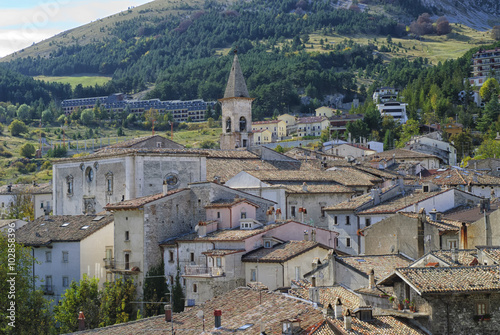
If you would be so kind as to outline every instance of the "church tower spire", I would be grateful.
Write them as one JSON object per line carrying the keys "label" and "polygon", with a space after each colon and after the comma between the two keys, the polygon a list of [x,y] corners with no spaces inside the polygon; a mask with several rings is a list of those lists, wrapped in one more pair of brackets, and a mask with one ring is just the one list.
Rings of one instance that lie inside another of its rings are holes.
{"label": "church tower spire", "polygon": [[234,57],[225,92],[224,98],[219,100],[222,110],[222,133],[220,139],[220,149],[227,149],[247,148],[253,145],[253,136],[251,124],[252,118],[252,103],[254,99],[250,98],[243,74],[241,69],[236,51]]}

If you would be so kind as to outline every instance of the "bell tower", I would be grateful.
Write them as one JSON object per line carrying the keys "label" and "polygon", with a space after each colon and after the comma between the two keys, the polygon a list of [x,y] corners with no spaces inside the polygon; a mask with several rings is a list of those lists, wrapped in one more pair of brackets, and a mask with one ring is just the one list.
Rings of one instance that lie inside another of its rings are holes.
{"label": "bell tower", "polygon": [[247,148],[253,145],[253,136],[251,124],[252,120],[252,103],[254,99],[249,97],[248,91],[239,62],[236,50],[235,51],[234,59],[223,99],[219,99],[222,110],[222,133],[220,139],[220,148],[225,150],[241,148]]}

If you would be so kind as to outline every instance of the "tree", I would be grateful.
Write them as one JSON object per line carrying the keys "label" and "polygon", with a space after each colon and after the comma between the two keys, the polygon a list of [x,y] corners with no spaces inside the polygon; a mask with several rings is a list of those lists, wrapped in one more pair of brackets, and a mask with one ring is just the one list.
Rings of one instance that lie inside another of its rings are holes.
{"label": "tree", "polygon": [[460,133],[454,134],[450,137],[450,142],[454,145],[457,150],[457,160],[460,161],[466,157],[471,155],[473,151],[472,142],[472,138],[469,130]]}
{"label": "tree", "polygon": [[35,153],[36,151],[35,147],[30,143],[25,143],[25,144],[21,146],[20,151],[21,156],[31,159]]}
{"label": "tree", "polygon": [[419,124],[416,120],[410,119],[402,126],[402,132],[399,141],[397,141],[397,143],[396,147],[399,148],[403,148],[410,139],[414,136],[418,135],[419,133]]}
{"label": "tree", "polygon": [[436,22],[436,33],[439,35],[444,35],[449,33],[453,30],[452,29],[447,18],[443,16],[441,17],[439,17]]}
{"label": "tree", "polygon": [[359,139],[360,137],[365,138],[370,134],[370,131],[366,123],[362,120],[356,120],[356,121],[348,123],[346,127],[347,132],[350,133],[353,140]]}
{"label": "tree", "polygon": [[497,97],[498,100],[498,96],[500,93],[500,85],[496,79],[494,78],[488,78],[484,83],[480,89],[479,93],[483,101],[490,101],[492,97],[493,96]]}
{"label": "tree", "polygon": [[90,125],[94,122],[95,118],[94,111],[91,109],[84,109],[81,114],[80,119],[83,125]]}
{"label": "tree", "polygon": [[34,220],[34,205],[33,200],[31,195],[24,193],[17,193],[13,195],[13,199],[8,208],[7,214],[7,218],[12,219],[24,219],[28,218],[28,220]]}
{"label": "tree", "polygon": [[132,305],[130,302],[134,300],[136,295],[136,288],[133,279],[124,280],[120,278],[112,282],[105,283],[104,288],[101,293],[101,299],[99,319],[100,320],[99,327],[101,327],[127,322],[134,316],[134,310]]}
{"label": "tree", "polygon": [[330,127],[326,127],[328,128],[322,130],[321,133],[320,138],[323,143],[328,141],[330,137]]}
{"label": "tree", "polygon": [[498,41],[499,39],[500,41],[500,25],[497,25],[493,27],[491,32],[492,38]]}
{"label": "tree", "polygon": [[30,108],[28,105],[24,104],[21,104],[17,110],[17,116],[20,120],[24,121],[28,121],[30,118]]}
{"label": "tree", "polygon": [[13,120],[9,126],[8,129],[10,132],[12,136],[18,136],[23,133],[27,133],[29,130],[28,128],[23,121],[17,120]]}
{"label": "tree", "polygon": [[90,329],[97,328],[99,324],[100,296],[98,288],[98,279],[96,278],[89,279],[85,273],[83,279],[78,282],[74,281],[71,282],[70,286],[63,295],[59,305],[55,306],[54,309],[55,320],[60,323],[60,332],[65,333],[74,332],[78,330],[78,316],[80,311],[84,311],[86,327]]}
{"label": "tree", "polygon": [[180,269],[178,266],[177,271],[177,273],[175,279],[175,284],[174,284],[172,289],[173,301],[172,300],[173,306],[173,311],[176,313],[182,312],[184,309],[184,296],[182,288],[180,281]]}
{"label": "tree", "polygon": [[50,123],[54,120],[54,116],[51,110],[45,110],[42,112],[41,121],[45,123]]}
{"label": "tree", "polygon": [[144,288],[143,292],[144,300],[148,302],[158,302],[153,304],[145,303],[144,310],[144,316],[147,317],[162,314],[164,310],[161,302],[167,302],[167,295],[169,292],[166,281],[165,276],[164,267],[164,263],[162,259],[162,262],[159,264],[150,268],[146,275],[144,282]]}
{"label": "tree", "polygon": [[488,138],[477,148],[477,152],[475,158],[476,159],[480,159],[491,158],[500,157],[500,143],[494,139],[490,139]]}
{"label": "tree", "polygon": [[[9,225],[5,233],[0,231],[0,295],[3,297],[0,300],[0,334],[50,334],[54,332],[54,327],[53,318],[50,311],[50,301],[45,299],[41,290],[34,289],[33,282],[37,277],[33,277],[31,269],[35,261],[31,255],[31,250],[15,242],[14,226]],[[15,278],[15,297],[11,295],[11,285],[9,273],[16,273]],[[15,318],[11,317],[11,312],[7,309],[11,308],[11,302],[15,302]],[[15,263],[9,263],[9,258],[14,257]],[[11,327],[15,324],[15,328]]]}

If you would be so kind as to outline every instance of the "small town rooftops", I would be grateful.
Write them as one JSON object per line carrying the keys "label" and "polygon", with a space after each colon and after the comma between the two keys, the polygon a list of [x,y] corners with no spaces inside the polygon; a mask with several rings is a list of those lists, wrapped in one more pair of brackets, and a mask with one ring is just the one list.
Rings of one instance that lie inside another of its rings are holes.
{"label": "small town rooftops", "polygon": [[252,206],[257,208],[260,207],[260,206],[244,198],[236,198],[232,199],[221,199],[213,202],[205,206],[206,209],[213,208],[229,208],[234,206],[237,204],[245,202],[246,203]]}
{"label": "small town rooftops", "polygon": [[325,116],[313,116],[309,117],[302,117],[297,119],[296,123],[298,124],[311,123],[315,123],[323,121],[328,120]]}
{"label": "small town rooftops", "polygon": [[35,184],[37,185],[29,184],[20,184],[6,185],[0,186],[0,195],[26,194],[52,194],[52,185],[49,183],[44,183],[42,184]]}
{"label": "small town rooftops", "polygon": [[394,157],[396,159],[419,159],[417,160],[424,159],[433,158],[441,160],[440,158],[434,155],[428,154],[423,153],[406,149],[392,149],[394,150],[390,150],[378,153],[371,157],[376,158],[384,158],[389,159]]}
{"label": "small town rooftops", "polygon": [[284,262],[317,247],[320,247],[326,250],[330,250],[331,249],[317,242],[311,241],[288,241],[288,242],[281,244],[276,245],[271,248],[266,248],[262,247],[246,254],[242,256],[242,262],[257,262],[276,263]]}
{"label": "small town rooftops", "polygon": [[[184,146],[162,136],[158,135],[149,135],[151,136],[146,136],[132,139],[114,144],[109,146],[107,146],[102,150],[107,150],[117,148],[130,148],[134,147],[139,146],[149,140],[153,140],[156,139],[161,141],[167,143],[168,146],[172,148],[184,148]],[[155,142],[155,146],[156,148],[156,144]]]}
{"label": "small town rooftops", "polygon": [[438,267],[402,268],[396,269],[395,273],[384,280],[383,282],[391,282],[397,277],[401,278],[419,294],[457,293],[499,291],[500,289],[500,279],[498,266],[470,266],[466,267]]}
{"label": "small town rooftops", "polygon": [[40,246],[47,245],[54,242],[75,242],[80,241],[94,233],[114,221],[113,215],[106,214],[104,215],[61,215],[49,216],[48,219],[41,217],[27,224],[16,231],[16,242],[29,246]]}
{"label": "small town rooftops", "polygon": [[335,257],[336,261],[346,265],[361,274],[367,277],[372,269],[374,270],[374,277],[377,281],[388,276],[390,274],[397,268],[405,267],[409,266],[412,260],[400,254],[389,254],[385,255],[375,255],[353,256],[345,256],[341,257],[339,256]]}

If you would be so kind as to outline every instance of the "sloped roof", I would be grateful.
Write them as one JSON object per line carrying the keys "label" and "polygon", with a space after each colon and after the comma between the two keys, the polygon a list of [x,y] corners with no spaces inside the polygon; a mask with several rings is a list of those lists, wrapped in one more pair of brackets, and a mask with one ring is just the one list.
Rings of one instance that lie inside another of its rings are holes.
{"label": "sloped roof", "polygon": [[413,268],[400,268],[396,270],[396,274],[412,286],[419,294],[434,293],[457,293],[481,291],[500,291],[500,279],[498,266],[472,266],[470,267],[435,267]]}
{"label": "sloped roof", "polygon": [[49,183],[44,183],[42,184],[38,184],[35,186],[31,184],[15,184],[11,185],[11,192],[8,192],[8,185],[0,186],[0,194],[3,195],[27,194],[52,194],[52,185]]}
{"label": "sloped roof", "polygon": [[427,199],[431,198],[435,196],[449,191],[454,192],[451,190],[442,190],[444,191],[426,192],[415,192],[405,196],[401,195],[391,199],[378,205],[362,211],[358,213],[359,215],[368,214],[388,214],[395,213],[407,207],[418,203]]}
{"label": "sloped roof", "polygon": [[266,263],[284,262],[306,252],[318,247],[322,248],[326,250],[330,250],[330,248],[324,246],[317,242],[313,241],[288,241],[288,242],[281,244],[276,245],[271,248],[266,248],[262,247],[258,249],[252,251],[242,256],[242,262],[268,262]]}
{"label": "sloped roof", "polygon": [[30,246],[37,246],[46,245],[55,242],[77,242],[89,236],[114,221],[113,215],[109,214],[103,215],[60,215],[50,216],[47,221],[43,216],[28,223],[16,231],[16,239],[18,243]]}
{"label": "sloped roof", "polygon": [[453,250],[436,250],[429,253],[433,255],[442,260],[451,266],[471,266],[476,258],[477,261],[478,253],[478,249],[459,249],[461,250],[456,250],[457,254],[457,262],[453,261]]}
{"label": "sloped roof", "polygon": [[224,98],[243,97],[250,98],[248,91],[242,71],[239,62],[237,54],[235,54],[229,77],[227,83],[225,91]]}
{"label": "sloped roof", "polygon": [[[399,335],[403,334],[408,335],[422,335],[427,333],[422,331],[415,327],[407,323],[405,319],[391,316],[376,316],[370,321],[363,321],[357,318],[352,318],[351,327],[352,327],[350,331],[345,331],[343,320],[330,318],[328,319],[336,328],[336,330],[343,334],[371,335],[374,334],[395,335]],[[338,334],[339,332],[335,333],[329,333],[331,334]]]}
{"label": "sloped roof", "polygon": [[[204,334],[203,329],[210,333],[214,326],[213,310],[222,310],[222,327],[217,329],[218,334],[260,334],[260,324],[265,325],[263,331],[268,334],[281,334],[283,320],[298,318],[302,329],[301,334],[307,334],[306,330],[325,319],[320,310],[312,308],[310,303],[288,297],[282,294],[263,290],[256,290],[246,287],[241,287],[209,300],[203,304],[177,314],[173,315],[173,326],[176,334],[185,335],[193,335]],[[158,316],[96,329],[84,331],[76,334],[92,334],[115,335],[131,334],[138,335],[171,333],[172,324],[165,321],[164,316]],[[204,329],[203,321],[196,316],[201,309],[205,313]],[[249,326],[244,329],[239,328],[245,325]]]}
{"label": "sloped roof", "polygon": [[500,264],[500,246],[476,246],[476,248],[481,250],[481,251],[487,255],[494,261]]}
{"label": "sloped roof", "polygon": [[290,193],[304,194],[311,193],[355,193],[351,188],[346,187],[342,185],[322,184],[318,185],[314,184],[312,185],[306,185],[307,189],[305,192],[302,185],[286,185],[286,188],[289,194]]}
{"label": "sloped roof", "polygon": [[101,150],[104,150],[118,148],[131,148],[138,145],[139,144],[154,138],[164,141],[177,148],[183,148],[184,146],[171,140],[159,135],[151,135],[149,136],[139,137],[107,146]]}
{"label": "sloped roof", "polygon": [[146,196],[132,199],[106,205],[103,207],[107,210],[137,209],[149,203],[166,197],[190,189],[186,188],[182,188],[180,189],[172,190],[166,193],[168,194],[160,193]]}
{"label": "sloped roof", "polygon": [[377,156],[380,158],[390,159],[394,156],[395,159],[420,159],[433,158],[441,160],[440,158],[434,155],[428,154],[423,153],[406,149],[397,148],[399,149],[395,149],[381,152],[376,154],[371,157],[376,158],[377,158]]}
{"label": "sloped roof", "polygon": [[211,202],[211,203],[206,205],[205,208],[228,208],[240,203],[245,202],[257,208],[260,207],[260,206],[244,198],[236,198],[232,199],[222,199],[215,201]]}
{"label": "sloped roof", "polygon": [[336,260],[341,263],[345,264],[363,274],[367,277],[372,268],[374,271],[374,278],[378,281],[392,273],[397,268],[410,266],[411,260],[400,254],[388,254],[386,255],[373,255],[351,256],[336,257]]}
{"label": "sloped roof", "polygon": [[314,123],[321,122],[327,120],[325,121],[329,120],[324,116],[312,116],[310,117],[302,117],[297,119],[296,124],[301,124]]}

